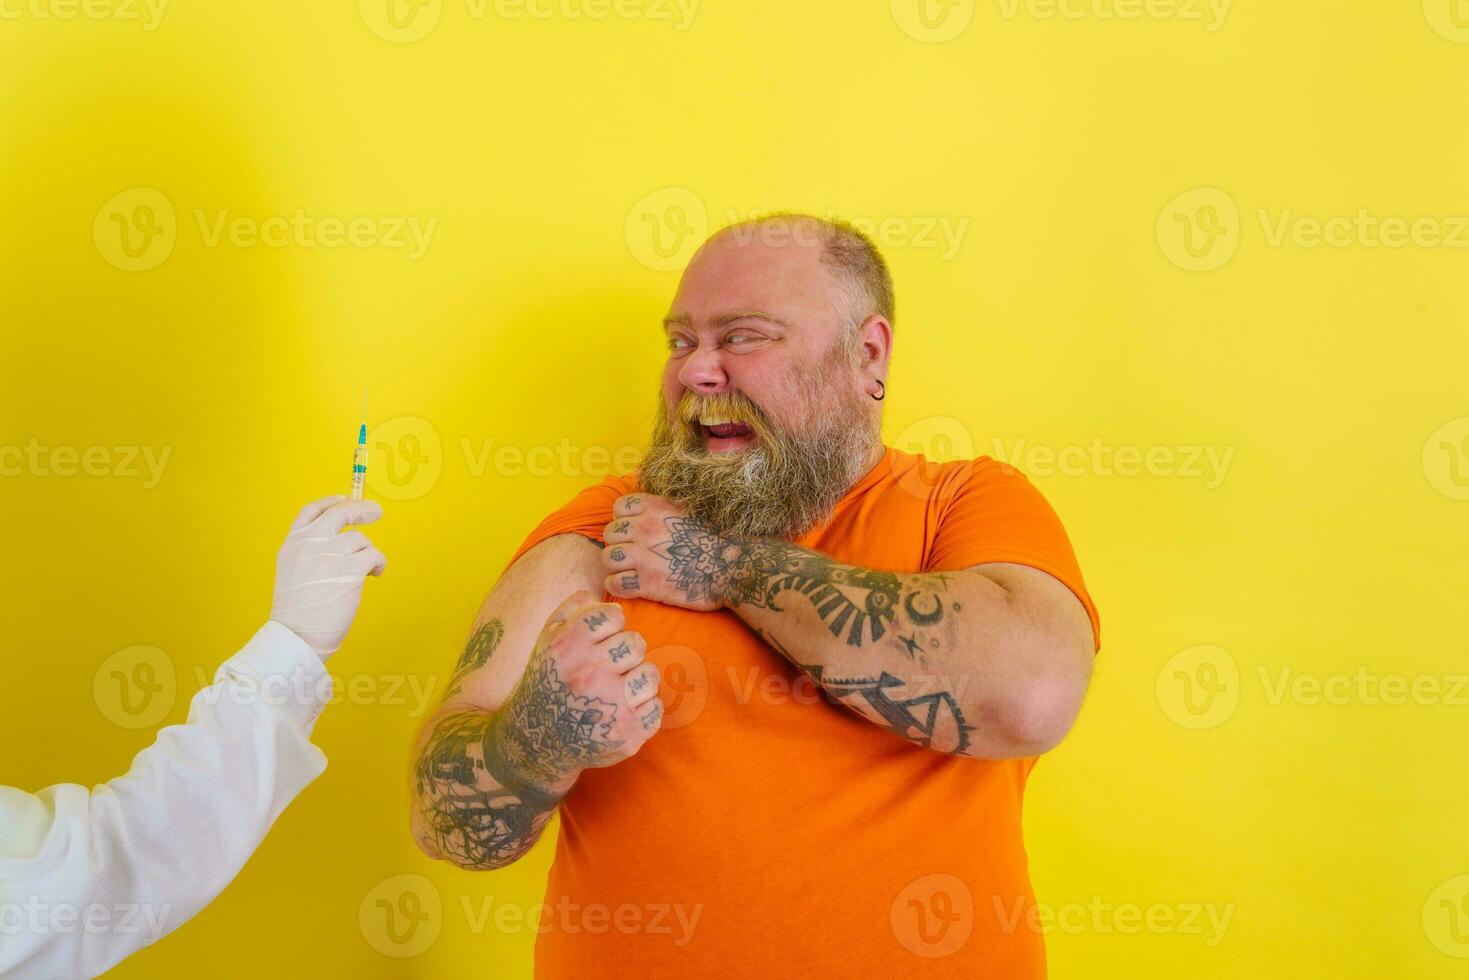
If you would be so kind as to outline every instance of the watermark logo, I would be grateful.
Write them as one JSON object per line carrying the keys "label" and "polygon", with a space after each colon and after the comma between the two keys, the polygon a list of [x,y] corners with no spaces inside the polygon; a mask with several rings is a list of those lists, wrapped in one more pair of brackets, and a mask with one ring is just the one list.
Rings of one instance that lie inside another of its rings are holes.
{"label": "watermark logo", "polygon": [[1430,27],[1443,38],[1456,43],[1469,43],[1469,0],[1422,0],[1423,13]]}
{"label": "watermark logo", "polygon": [[[847,223],[888,252],[908,249],[936,253],[940,261],[951,261],[959,254],[971,223],[969,216],[930,214],[868,216],[864,215],[843,215],[832,209],[813,216]],[[725,209],[723,216],[724,227],[733,229],[728,233],[740,246],[755,241],[777,248],[790,243],[817,248],[823,244],[819,228],[807,221],[779,217],[756,210],[742,213],[734,209]]]}
{"label": "watermark logo", "polygon": [[1234,257],[1240,243],[1241,225],[1238,207],[1231,196],[1218,188],[1204,187],[1185,191],[1168,203],[1158,216],[1155,230],[1160,249],[1167,259],[1186,271],[1203,272],[1219,269]]}
{"label": "watermark logo", "polygon": [[460,903],[468,931],[474,935],[484,934],[492,925],[497,933],[508,935],[529,932],[540,935],[557,932],[573,935],[604,935],[612,933],[658,937],[657,942],[667,941],[677,948],[684,948],[692,939],[704,910],[704,904],[660,903],[606,905],[602,903],[579,903],[562,894],[554,904],[544,902],[526,906],[496,900],[493,896],[483,897],[476,904],[466,895],[460,895]]}
{"label": "watermark logo", "polygon": [[94,243],[103,259],[118,269],[128,272],[140,272],[152,270],[165,262],[173,252],[177,238],[177,221],[173,205],[169,198],[159,190],[147,187],[136,187],[119,192],[103,204],[95,214],[92,231]]}
{"label": "watermark logo", "polygon": [[1332,248],[1397,249],[1407,248],[1456,250],[1469,248],[1469,215],[1382,215],[1361,207],[1353,213],[1330,214],[1324,217],[1299,213],[1291,207],[1276,209],[1258,208],[1257,215],[1265,244],[1271,248],[1284,248],[1287,244],[1300,249]]}
{"label": "watermark logo", "polygon": [[[298,206],[289,212],[259,217],[235,213],[229,208],[196,208],[191,209],[192,223],[204,248],[336,249],[353,248],[403,252],[409,261],[418,261],[426,255],[438,225],[438,218],[409,215],[319,215]],[[113,196],[98,210],[93,223],[93,240],[104,260],[124,271],[141,272],[155,269],[170,257],[178,240],[179,224],[173,204],[165,194],[153,188],[132,188]]]}
{"label": "watermark logo", "polygon": [[277,706],[330,706],[344,703],[356,706],[376,706],[407,709],[408,718],[421,718],[431,708],[438,675],[356,673],[345,676],[295,667],[284,673],[275,673],[260,679],[237,674],[231,684],[215,684],[204,667],[195,666],[194,677],[204,703],[214,705],[224,702],[242,705],[261,703]]}
{"label": "watermark logo", "polygon": [[1422,468],[1430,484],[1436,491],[1452,500],[1469,500],[1469,415],[1449,421],[1432,433],[1425,443],[1422,452]]}
{"label": "watermark logo", "polygon": [[120,727],[132,730],[151,728],[163,720],[172,709],[177,693],[176,671],[171,658],[158,647],[139,645],[119,650],[107,658],[94,673],[92,689],[94,701],[105,718]]}
{"label": "watermark logo", "polygon": [[1182,650],[1170,657],[1159,670],[1156,680],[1157,699],[1165,714],[1182,727],[1199,730],[1213,728],[1227,721],[1237,707],[1241,686],[1237,662],[1227,650],[1215,645],[1199,645]]}
{"label": "watermark logo", "polygon": [[137,22],[145,33],[151,33],[159,27],[168,6],[169,0],[0,0],[0,20],[18,20],[25,18],[40,20],[73,21],[79,18],[92,21]]}
{"label": "watermark logo", "polygon": [[[1365,207],[1325,214],[1302,213],[1293,207],[1255,207],[1254,212],[1260,228],[1260,244],[1269,249],[1395,250],[1408,249],[1455,251],[1469,249],[1469,214],[1386,214]],[[1176,265],[1188,271],[1205,272],[1216,270],[1231,260],[1241,244],[1243,226],[1238,205],[1228,194],[1216,188],[1198,188],[1177,196],[1159,215],[1155,232],[1163,254]]]}
{"label": "watermark logo", "polygon": [[1303,707],[1356,705],[1370,707],[1411,705],[1423,707],[1436,706],[1469,707],[1469,674],[1426,674],[1379,673],[1360,665],[1353,673],[1337,672],[1325,674],[1307,672],[1297,673],[1290,665],[1271,669],[1259,665],[1257,672],[1267,705],[1278,706],[1286,702]]}
{"label": "watermark logo", "polygon": [[[1336,707],[1414,707],[1469,708],[1469,673],[1420,673],[1378,672],[1362,664],[1352,671],[1315,672],[1299,670],[1290,665],[1257,665],[1254,674],[1263,706],[1275,708],[1287,705],[1303,708]],[[1157,679],[1158,700],[1166,715],[1181,726],[1196,729],[1215,728],[1231,716],[1244,693],[1244,680],[1232,656],[1218,646],[1191,647],[1175,655],[1160,669]]]}
{"label": "watermark logo", "polygon": [[933,416],[917,420],[905,427],[892,443],[895,448],[911,454],[920,454],[935,462],[944,462],[972,458],[974,454],[974,445],[972,433],[964,422],[957,418],[946,416]]}
{"label": "watermark logo", "polygon": [[1075,901],[1056,905],[1030,902],[1019,896],[1008,908],[999,895],[990,897],[1002,932],[1012,934],[1023,928],[1038,934],[1057,932],[1072,935],[1088,933],[1099,935],[1172,935],[1201,937],[1206,947],[1216,947],[1223,941],[1236,909],[1235,903],[1224,904],[1191,902],[1138,904],[1133,902],[1111,903],[1096,894],[1084,902]]}
{"label": "watermark logo", "polygon": [[359,0],[359,9],[363,22],[371,32],[386,41],[393,43],[410,43],[423,39],[438,26],[442,14],[443,0]]}
{"label": "watermark logo", "polygon": [[1469,958],[1469,874],[1454,877],[1442,883],[1430,893],[1421,912],[1425,933],[1434,947],[1449,956],[1457,958]]}
{"label": "watermark logo", "polygon": [[[1224,485],[1237,447],[1200,444],[1158,445],[1112,444],[1095,435],[1087,444],[1049,445],[1033,444],[1023,435],[1008,441],[997,436],[990,439],[990,459],[1032,478],[1067,477],[1133,478],[1142,477],[1197,480],[1209,491]],[[932,465],[977,457],[971,429],[960,419],[946,416],[924,417],[908,425],[891,442],[893,449],[924,457]],[[951,478],[941,487],[943,474],[936,466],[911,468],[899,478],[905,489],[924,497],[955,492],[963,482]]]}
{"label": "watermark logo", "polygon": [[47,446],[32,435],[24,445],[0,445],[0,477],[70,478],[78,476],[141,480],[143,489],[152,489],[158,485],[171,456],[172,447],[132,446]]}
{"label": "watermark logo", "polygon": [[[687,31],[693,23],[701,0],[465,0],[463,13],[471,23],[478,23],[492,17],[498,21],[601,21],[612,19],[670,24],[676,34]],[[359,0],[359,9],[363,21],[372,33],[391,43],[411,43],[422,39],[435,30],[440,22],[443,6],[442,0]]]}
{"label": "watermark logo", "polygon": [[673,272],[683,269],[699,246],[708,237],[709,221],[706,206],[700,197],[691,190],[680,187],[668,187],[650,193],[633,205],[625,218],[624,232],[626,244],[634,258],[645,267],[658,272]]}
{"label": "watermark logo", "polygon": [[195,207],[192,214],[204,247],[214,249],[224,244],[240,249],[263,247],[274,249],[336,249],[345,247],[404,252],[409,261],[418,261],[427,254],[439,219],[405,215],[357,215],[347,218],[331,215],[316,215],[297,207],[289,214],[270,215],[264,218],[234,214],[227,207],[211,212]]}
{"label": "watermark logo", "polygon": [[[449,453],[437,428],[427,418],[402,416],[384,421],[368,431],[367,485],[376,497],[393,500],[411,500],[427,495],[437,484],[447,466],[456,465],[460,455],[468,478],[548,478],[558,476],[601,479],[611,475],[625,475],[635,470],[644,450],[636,445],[579,444],[564,436],[555,442],[520,444],[500,441],[496,436],[457,436],[458,454]],[[0,447],[0,466],[4,461],[4,447]]]}
{"label": "watermark logo", "polygon": [[657,648],[649,653],[648,660],[658,666],[660,674],[659,696],[664,704],[664,715],[661,725],[662,729],[674,729],[687,726],[697,719],[706,705],[709,691],[709,680],[706,662],[697,652],[687,646],[671,645]]}
{"label": "watermark logo", "polygon": [[480,479],[489,471],[500,477],[518,478],[523,476],[544,477],[557,475],[598,478],[629,473],[636,468],[643,451],[640,446],[626,445],[614,448],[598,445],[579,446],[563,436],[556,445],[540,444],[527,447],[506,443],[497,445],[494,437],[481,438],[476,442],[467,437],[460,437],[459,444],[469,476]]}
{"label": "watermark logo", "polygon": [[23,901],[7,901],[0,904],[0,936],[29,935],[33,937],[64,935],[148,937],[142,944],[132,939],[131,946],[154,942],[169,931],[172,906],[134,903],[105,904],[93,902],[82,906],[70,902],[52,903],[32,894]]}
{"label": "watermark logo", "polygon": [[359,905],[358,922],[361,933],[370,946],[383,955],[395,958],[407,958],[420,955],[432,947],[439,937],[443,922],[442,899],[434,883],[420,874],[402,874],[381,881],[366,894]]}
{"label": "watermark logo", "polygon": [[443,466],[443,450],[439,433],[431,423],[420,417],[401,416],[386,421],[370,429],[368,438],[369,456],[367,479],[368,486],[376,496],[388,500],[403,501],[421,498],[432,490],[439,480]]}
{"label": "watermark logo", "polygon": [[890,0],[891,12],[896,25],[909,37],[922,43],[942,43],[955,39],[968,28],[973,18],[975,7],[974,0]]}
{"label": "watermark logo", "polygon": [[1010,445],[998,438],[992,440],[993,458],[1019,468],[1028,476],[1043,478],[1052,476],[1139,477],[1199,479],[1206,490],[1215,490],[1225,482],[1236,448],[1208,445],[1112,445],[1095,436],[1088,445],[1069,445],[1058,447],[1031,444],[1023,437],[1017,437]]}
{"label": "watermark logo", "polygon": [[925,457],[929,465],[906,468],[899,478],[899,485],[904,491],[922,499],[944,498],[954,495],[962,484],[962,480],[952,479],[941,486],[941,469],[937,464],[972,459],[976,453],[971,431],[961,419],[948,416],[931,416],[916,420],[905,427],[891,443],[892,447],[902,452]]}
{"label": "watermark logo", "polygon": [[1002,17],[1012,21],[1022,12],[1032,19],[1076,21],[1086,19],[1105,21],[1135,21],[1146,20],[1201,24],[1207,33],[1214,33],[1223,28],[1233,0],[998,0]]}
{"label": "watermark logo", "polygon": [[890,908],[890,926],[900,944],[911,953],[926,958],[939,958],[949,956],[962,949],[971,937],[974,924],[973,895],[961,879],[949,874],[931,874],[912,881],[898,893]]}
{"label": "watermark logo", "polygon": [[543,21],[557,20],[568,21],[599,21],[613,19],[671,24],[675,33],[681,33],[691,28],[701,0],[465,0],[470,18],[476,21],[482,20],[491,12],[500,20],[529,19]]}
{"label": "watermark logo", "polygon": [[[644,197],[628,212],[623,232],[633,258],[654,271],[667,272],[682,270],[715,226],[702,199],[688,188],[664,188]],[[910,250],[926,252],[945,262],[958,258],[973,220],[969,216],[933,213],[919,214],[851,215],[828,209],[822,212],[810,211],[809,216],[851,226],[887,251]],[[822,246],[821,228],[804,218],[767,210],[726,208],[718,217],[717,227],[740,247],[755,243],[773,247],[791,245]]]}
{"label": "watermark logo", "polygon": [[[798,672],[791,674],[767,670],[753,664],[741,671],[732,665],[726,665],[724,671],[734,702],[739,705],[747,705],[757,700],[762,704],[773,705],[793,704],[804,705],[817,705],[829,699],[824,690],[808,673]],[[908,679],[909,690],[915,697],[931,693],[929,687],[936,679],[930,675],[914,675]],[[955,693],[961,693],[965,678],[961,677],[959,688]]]}

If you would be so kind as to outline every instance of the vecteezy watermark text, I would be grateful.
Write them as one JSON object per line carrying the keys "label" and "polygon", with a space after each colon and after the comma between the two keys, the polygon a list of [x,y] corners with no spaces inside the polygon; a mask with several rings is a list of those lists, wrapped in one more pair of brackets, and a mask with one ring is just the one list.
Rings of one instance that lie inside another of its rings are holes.
{"label": "vecteezy watermark text", "polygon": [[25,445],[0,445],[0,477],[57,477],[68,478],[78,476],[130,479],[142,478],[143,489],[152,489],[158,485],[171,455],[172,447],[130,446],[46,446],[33,436],[27,439]]}
{"label": "vecteezy watermark text", "polygon": [[171,904],[123,903],[114,904],[92,903],[84,904],[48,902],[31,895],[23,901],[0,902],[0,936],[33,935],[111,935],[124,936],[147,935],[152,942],[166,933],[172,908]]}
{"label": "vecteezy watermark text", "polygon": [[1216,489],[1224,482],[1235,452],[1234,448],[1209,445],[1150,446],[1110,445],[1095,436],[1088,445],[1071,445],[1059,447],[1029,445],[1025,438],[1019,437],[1008,444],[999,438],[993,439],[993,452],[996,459],[1035,477],[1064,476],[1134,477],[1141,476],[1203,479],[1205,489]]}
{"label": "vecteezy watermark text", "polygon": [[99,21],[138,22],[144,32],[153,32],[159,27],[170,0],[0,0],[0,20],[19,20],[24,19],[66,21],[84,20]]}
{"label": "vecteezy watermark text", "polygon": [[1059,932],[1072,935],[1087,933],[1098,935],[1170,934],[1202,937],[1205,946],[1213,947],[1222,942],[1235,910],[1234,903],[1223,905],[1196,902],[1139,904],[1131,902],[1112,903],[1095,894],[1087,902],[1047,903],[1028,903],[1022,897],[1007,905],[999,896],[992,896],[994,910],[1003,932],[1012,933],[1024,928],[1036,933]]}

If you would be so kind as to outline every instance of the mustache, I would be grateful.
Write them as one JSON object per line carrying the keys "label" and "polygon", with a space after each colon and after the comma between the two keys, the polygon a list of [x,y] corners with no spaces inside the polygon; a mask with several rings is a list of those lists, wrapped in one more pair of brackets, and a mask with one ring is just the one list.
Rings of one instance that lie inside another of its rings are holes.
{"label": "mustache", "polygon": [[[793,537],[820,522],[860,476],[878,432],[865,418],[866,408],[851,395],[844,399],[817,378],[797,379],[797,389],[789,397],[793,404],[824,406],[813,423],[782,426],[771,424],[765,412],[743,393],[731,390],[705,396],[686,388],[673,406],[660,389],[652,438],[638,468],[636,483],[641,491],[671,498],[684,506],[695,519],[731,537]],[[749,425],[757,444],[735,453],[711,453],[696,422],[701,412]]]}
{"label": "mustache", "polygon": [[764,412],[747,396],[737,391],[722,392],[711,395],[699,395],[687,390],[681,397],[675,412],[675,418],[690,425],[697,424],[701,415],[711,415],[760,428],[768,428],[771,424]]}

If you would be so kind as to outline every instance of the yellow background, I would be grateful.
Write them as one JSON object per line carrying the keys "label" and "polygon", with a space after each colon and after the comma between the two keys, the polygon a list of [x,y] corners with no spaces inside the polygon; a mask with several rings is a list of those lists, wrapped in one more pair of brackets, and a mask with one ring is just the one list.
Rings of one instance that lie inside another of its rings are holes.
{"label": "yellow background", "polygon": [[[1065,10],[998,0],[918,11],[915,0],[809,3],[703,0],[686,26],[673,5],[624,0],[623,17],[537,17],[451,0],[423,7],[400,43],[378,5],[175,2],[157,23],[76,16],[7,0],[0,23],[0,446],[168,448],[163,478],[22,473],[0,478],[5,682],[0,687],[1,782],[35,789],[57,781],[98,782],[121,772],[152,734],[114,723],[103,662],[132,646],[156,647],[178,678],[164,721],[181,721],[198,676],[235,650],[268,615],[275,547],[302,501],[345,488],[363,386],[376,432],[372,483],[388,516],[371,533],[391,560],[330,670],[359,693],[328,709],[316,731],[331,767],[288,811],[233,887],[190,925],[116,971],[117,977],[530,976],[531,933],[474,928],[462,904],[538,902],[551,846],[504,872],[467,875],[422,859],[406,833],[404,776],[416,705],[407,681],[442,686],[479,599],[538,518],[607,470],[595,454],[642,443],[662,354],[656,327],[696,233],[761,208],[800,208],[884,223],[900,306],[885,432],[890,443],[993,455],[1001,447],[1198,448],[1233,454],[1221,481],[1191,474],[1182,457],[1131,477],[1089,462],[1070,475],[1018,458],[1064,519],[1103,617],[1103,652],[1080,723],[1033,775],[1025,820],[1038,899],[1068,913],[1046,937],[1054,977],[1462,976],[1469,967],[1469,907],[1447,918],[1469,886],[1463,755],[1469,706],[1448,696],[1466,666],[1465,547],[1469,513],[1465,247],[1469,10],[1438,3],[1236,2],[1221,23],[1206,5],[1074,2]],[[209,245],[196,217],[285,215],[436,221],[429,248]],[[1366,214],[1431,220],[1460,247],[1375,247],[1356,229],[1341,248],[1274,234],[1280,221]],[[123,271],[109,200],[139,187],[157,190],[174,210],[172,252],[147,271]],[[370,922],[400,875],[424,875],[442,905],[414,949],[392,949]],[[1444,684],[1410,704],[1373,703],[1356,682],[1342,705],[1275,690],[1280,678],[1360,676]],[[1098,906],[1166,906],[1180,920],[1191,903],[1232,911],[1223,937],[1176,928],[1126,933]],[[570,458],[527,471],[488,450],[562,446]],[[964,227],[956,251],[936,233]]]}

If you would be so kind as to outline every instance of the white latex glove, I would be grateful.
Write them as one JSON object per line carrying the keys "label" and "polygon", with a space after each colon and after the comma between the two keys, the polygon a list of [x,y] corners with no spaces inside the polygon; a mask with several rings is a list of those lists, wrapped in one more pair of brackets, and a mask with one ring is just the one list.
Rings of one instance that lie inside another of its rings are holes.
{"label": "white latex glove", "polygon": [[334,495],[307,504],[297,516],[278,554],[273,604],[270,618],[300,636],[324,661],[339,649],[357,612],[366,575],[381,576],[386,564],[385,556],[359,531],[343,531],[348,526],[377,522],[383,512],[381,505],[371,500],[352,501],[343,495]]}

